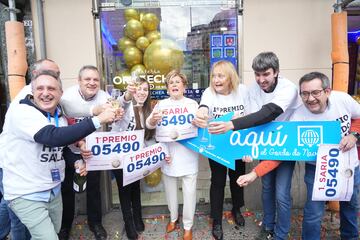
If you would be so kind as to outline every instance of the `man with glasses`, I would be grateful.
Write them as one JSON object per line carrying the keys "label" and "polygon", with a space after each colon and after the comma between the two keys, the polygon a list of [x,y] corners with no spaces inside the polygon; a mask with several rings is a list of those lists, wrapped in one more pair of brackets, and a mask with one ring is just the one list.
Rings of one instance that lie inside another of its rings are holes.
{"label": "man with glasses", "polygon": [[[341,123],[341,128],[342,138],[339,144],[341,150],[345,152],[353,148],[358,140],[359,133],[350,131],[351,123],[351,119],[360,119],[360,106],[351,96],[346,93],[331,90],[330,86],[330,82],[326,75],[318,72],[312,72],[303,76],[299,81],[300,91],[300,95],[304,104],[294,112],[290,120],[295,121],[313,121],[336,120]],[[316,165],[316,161],[311,162],[306,162],[305,167],[305,174],[304,179],[307,189],[307,199],[304,208],[304,215],[302,227],[302,239],[307,240],[317,240],[321,238],[321,222],[324,211],[325,201],[312,201],[312,196]],[[360,181],[359,162],[355,160],[354,187],[352,197],[350,201],[340,201],[340,235],[341,239],[352,240],[359,239],[357,219],[358,203],[358,198]]]}
{"label": "man with glasses", "polygon": [[[279,61],[276,55],[272,52],[262,52],[254,58],[252,66],[255,74],[256,83],[249,87],[250,99],[253,113],[233,120],[228,122],[212,122],[208,132],[215,134],[221,134],[231,130],[238,130],[256,126],[270,122],[274,120],[281,121],[287,121],[292,112],[301,104],[296,85],[287,79],[279,75]],[[264,215],[262,229],[259,235],[256,239],[270,239],[273,237],[276,239],[287,239],[290,228],[291,216],[291,196],[290,192],[292,175],[295,163],[294,161],[284,161],[280,163],[276,161],[262,161],[253,171],[256,177],[262,177],[262,200]],[[278,168],[265,174],[263,169],[273,169]]]}

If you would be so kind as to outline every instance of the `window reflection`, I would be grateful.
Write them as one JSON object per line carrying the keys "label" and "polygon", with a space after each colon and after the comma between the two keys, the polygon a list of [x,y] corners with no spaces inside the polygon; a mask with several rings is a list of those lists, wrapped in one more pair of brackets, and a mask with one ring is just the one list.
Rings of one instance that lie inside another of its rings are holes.
{"label": "window reflection", "polygon": [[[237,34],[237,19],[235,7],[223,9],[223,1],[208,1],[212,4],[199,6],[186,6],[180,1],[159,1],[160,5],[171,2],[170,6],[145,8],[135,7],[150,1],[133,1],[132,9],[138,12],[138,18],[131,22],[132,26],[125,28],[130,21],[124,17],[129,8],[123,9],[117,8],[109,9],[103,8],[100,15],[102,39],[104,58],[104,73],[108,84],[114,84],[123,91],[126,87],[125,80],[131,76],[131,69],[134,68],[144,72],[149,75],[149,79],[152,89],[152,98],[159,99],[166,97],[166,91],[162,90],[165,86],[162,82],[166,73],[170,67],[180,67],[182,72],[186,74],[189,80],[187,96],[199,100],[202,92],[208,86],[210,63],[210,34]],[[159,22],[155,30],[138,29],[143,22],[144,17],[150,14],[155,15]],[[147,37],[150,41],[148,46],[143,38],[143,45],[135,46],[139,36]],[[161,42],[158,47],[152,47],[152,53],[148,53],[151,46],[159,37]],[[101,1],[107,3],[112,1]]]}

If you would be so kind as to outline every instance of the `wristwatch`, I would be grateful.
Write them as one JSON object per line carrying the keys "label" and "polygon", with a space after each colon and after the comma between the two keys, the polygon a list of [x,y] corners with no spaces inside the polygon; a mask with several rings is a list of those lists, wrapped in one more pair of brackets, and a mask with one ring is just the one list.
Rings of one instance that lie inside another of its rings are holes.
{"label": "wristwatch", "polygon": [[360,133],[353,131],[349,133],[356,137],[357,141],[359,141],[360,139]]}

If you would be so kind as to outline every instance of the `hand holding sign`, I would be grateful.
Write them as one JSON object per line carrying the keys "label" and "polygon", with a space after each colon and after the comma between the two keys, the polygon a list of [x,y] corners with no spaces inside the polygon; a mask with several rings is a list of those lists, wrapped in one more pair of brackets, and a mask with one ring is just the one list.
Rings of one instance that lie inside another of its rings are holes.
{"label": "hand holding sign", "polygon": [[112,132],[96,132],[89,135],[86,139],[86,148],[91,150],[92,156],[87,161],[87,171],[98,170],[102,170],[117,169],[122,167],[122,163],[124,155],[134,152],[138,151],[143,148],[144,130],[134,130],[136,131]]}
{"label": "hand holding sign", "polygon": [[126,155],[124,158],[123,181],[124,186],[136,181],[147,176],[153,172],[160,167],[165,162],[168,155],[168,149],[166,145],[162,143],[159,143],[145,148],[138,152]]}
{"label": "hand holding sign", "polygon": [[[160,142],[171,142],[189,138],[196,137],[197,135],[197,129],[192,123],[197,107],[197,103],[191,103],[185,104],[180,101],[177,103],[172,102],[165,104],[161,104],[161,109],[159,105],[158,108],[161,110],[155,111],[154,115],[157,116],[157,115],[161,116],[161,121],[158,121],[156,128],[156,140]],[[155,121],[155,118],[154,118],[149,121]]]}
{"label": "hand holding sign", "polygon": [[346,201],[350,200],[353,192],[354,180],[354,174],[355,166],[352,159],[358,159],[356,148],[353,148],[349,151],[343,152],[339,149],[339,145],[334,144],[320,145],[319,146],[316,164],[316,171],[314,180],[314,184],[312,196],[312,201],[327,201],[331,200]]}

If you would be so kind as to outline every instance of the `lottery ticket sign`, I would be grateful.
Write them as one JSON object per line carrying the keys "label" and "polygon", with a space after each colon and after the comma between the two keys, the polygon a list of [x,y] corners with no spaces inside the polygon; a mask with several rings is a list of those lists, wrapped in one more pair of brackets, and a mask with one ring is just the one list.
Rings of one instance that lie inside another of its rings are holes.
{"label": "lottery ticket sign", "polygon": [[156,140],[160,142],[171,142],[191,138],[196,137],[198,133],[198,129],[191,123],[195,116],[195,113],[197,109],[197,105],[195,103],[185,105],[180,103],[178,104],[163,104],[158,108],[162,113],[162,120],[157,124],[156,131]]}
{"label": "lottery ticket sign", "polygon": [[346,152],[339,151],[339,145],[333,144],[328,144],[324,145],[320,145],[318,149],[316,165],[316,170],[312,198],[313,201],[326,201],[330,200],[345,201],[349,201],[352,197],[354,182],[354,172],[355,168],[354,159],[357,161],[358,158],[356,148],[353,148]]}
{"label": "lottery ticket sign", "polygon": [[138,152],[135,152],[131,154],[127,154],[124,158],[123,173],[123,186],[127,185],[143,178],[150,174],[159,168],[164,162],[165,156],[169,154],[168,149],[166,145],[162,143],[159,143],[145,148]]}
{"label": "lottery ticket sign", "polygon": [[144,134],[144,130],[136,130],[134,131],[112,132],[95,132],[89,135],[86,139],[86,146],[92,153],[92,157],[87,160],[86,167],[87,171],[103,170],[107,170],[116,169],[122,168],[123,164],[123,159],[126,154],[132,153],[138,151],[143,148]]}

